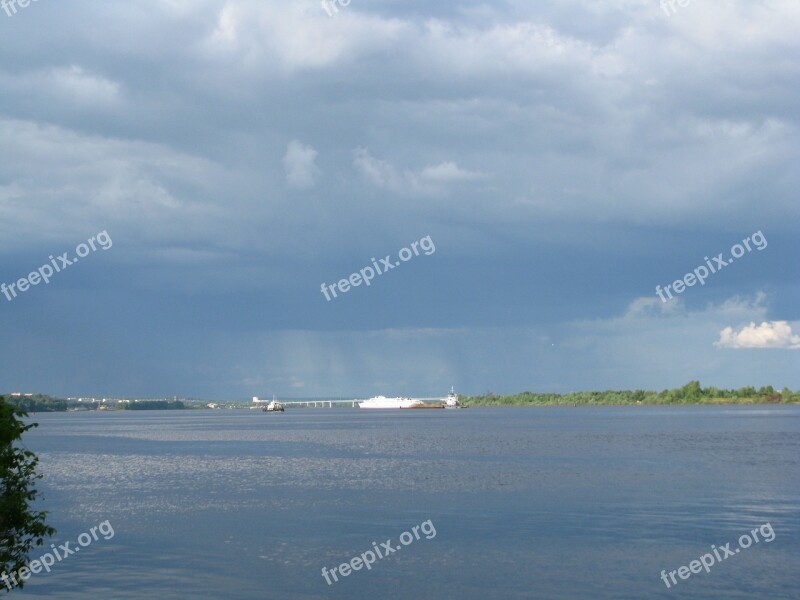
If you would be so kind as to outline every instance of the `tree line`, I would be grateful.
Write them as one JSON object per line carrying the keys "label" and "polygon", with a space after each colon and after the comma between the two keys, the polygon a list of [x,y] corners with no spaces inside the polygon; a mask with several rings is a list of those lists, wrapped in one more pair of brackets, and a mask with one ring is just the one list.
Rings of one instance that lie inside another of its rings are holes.
{"label": "tree line", "polygon": [[711,387],[703,388],[699,381],[691,381],[683,387],[659,391],[639,390],[619,390],[571,392],[562,394],[525,392],[511,395],[496,395],[489,391],[481,395],[460,397],[464,405],[481,406],[565,405],[569,405],[686,404],[745,404],[768,403],[800,403],[800,392],[794,392],[784,387],[779,393],[771,386],[765,386],[757,389],[751,386],[734,389]]}
{"label": "tree line", "polygon": [[55,412],[67,410],[67,401],[40,394],[35,394],[31,396],[5,396],[6,403],[19,409],[25,412]]}
{"label": "tree line", "polygon": [[117,403],[116,408],[120,410],[178,410],[185,409],[185,404],[181,401],[142,401]]}

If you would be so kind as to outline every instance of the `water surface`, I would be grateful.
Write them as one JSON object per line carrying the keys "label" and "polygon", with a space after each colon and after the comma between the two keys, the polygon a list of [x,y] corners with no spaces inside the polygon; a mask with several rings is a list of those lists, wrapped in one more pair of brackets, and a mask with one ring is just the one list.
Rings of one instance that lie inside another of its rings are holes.
{"label": "water surface", "polygon": [[[290,410],[282,414],[241,411],[118,412],[38,414],[39,428],[26,436],[26,445],[41,457],[43,504],[57,530],[56,543],[72,540],[107,519],[116,531],[112,540],[98,540],[57,565],[50,574],[34,575],[21,598],[109,598],[372,599],[447,600],[707,598],[797,598],[800,593],[800,477],[800,407],[633,407],[476,408],[458,411]],[[776,532],[774,542],[760,543],[668,589],[659,578],[662,569],[673,570],[726,543],[768,521]],[[430,519],[437,536],[421,539],[330,586],[320,574],[390,538],[395,546],[400,534]]]}

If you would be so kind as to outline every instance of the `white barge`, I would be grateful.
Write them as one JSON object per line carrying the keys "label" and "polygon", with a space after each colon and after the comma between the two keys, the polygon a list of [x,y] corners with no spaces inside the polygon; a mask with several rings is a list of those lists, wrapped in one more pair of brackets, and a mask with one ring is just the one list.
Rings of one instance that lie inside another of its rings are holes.
{"label": "white barge", "polygon": [[394,397],[390,398],[381,395],[359,402],[359,407],[363,409],[418,409],[443,408],[443,404],[427,404],[421,400],[401,397]]}

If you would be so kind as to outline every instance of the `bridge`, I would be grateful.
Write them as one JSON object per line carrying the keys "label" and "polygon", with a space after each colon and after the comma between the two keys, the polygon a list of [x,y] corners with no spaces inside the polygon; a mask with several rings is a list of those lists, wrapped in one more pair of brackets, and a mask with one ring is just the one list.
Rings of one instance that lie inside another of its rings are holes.
{"label": "bridge", "polygon": [[304,407],[308,408],[312,407],[317,408],[332,408],[335,406],[345,406],[355,408],[360,400],[319,400],[313,401],[289,401],[287,402],[279,401],[281,405],[287,408],[292,407]]}

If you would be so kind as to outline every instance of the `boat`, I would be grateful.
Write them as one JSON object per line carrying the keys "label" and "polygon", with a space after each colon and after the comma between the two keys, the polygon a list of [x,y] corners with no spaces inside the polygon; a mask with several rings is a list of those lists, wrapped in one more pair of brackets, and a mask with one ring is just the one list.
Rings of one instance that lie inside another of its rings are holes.
{"label": "boat", "polygon": [[458,396],[455,392],[453,387],[451,385],[451,390],[445,400],[444,404],[444,408],[449,409],[457,409],[464,408],[464,405],[460,401]]}
{"label": "boat", "polygon": [[274,395],[272,401],[267,404],[262,410],[265,412],[283,412],[285,411],[284,407],[280,403],[276,401]]}
{"label": "boat", "polygon": [[358,403],[360,408],[365,409],[409,409],[430,408],[425,403],[419,400],[401,397],[394,397],[390,398],[380,395]]}

